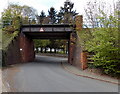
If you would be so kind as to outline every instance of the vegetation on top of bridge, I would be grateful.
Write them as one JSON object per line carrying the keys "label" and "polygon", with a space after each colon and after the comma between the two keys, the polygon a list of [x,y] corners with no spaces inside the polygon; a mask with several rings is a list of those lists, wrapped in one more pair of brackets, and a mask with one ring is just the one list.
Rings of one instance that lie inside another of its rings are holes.
{"label": "vegetation on top of bridge", "polygon": [[2,49],[6,51],[7,50],[9,45],[14,38],[18,35],[18,31],[16,31],[13,33],[6,33],[4,30],[2,33],[2,41],[3,41],[2,45]]}
{"label": "vegetation on top of bridge", "polygon": [[22,24],[21,27],[71,27],[75,28],[77,26],[74,24]]}
{"label": "vegetation on top of bridge", "polygon": [[2,52],[2,65],[1,63],[2,67],[6,66],[6,62],[7,58],[5,58],[7,54],[7,52],[10,50],[8,50],[10,46],[10,45],[15,38],[16,37],[18,36],[19,32],[17,31],[12,32],[14,33],[9,33],[5,31],[3,31],[1,32],[2,36],[2,49],[0,49]]}

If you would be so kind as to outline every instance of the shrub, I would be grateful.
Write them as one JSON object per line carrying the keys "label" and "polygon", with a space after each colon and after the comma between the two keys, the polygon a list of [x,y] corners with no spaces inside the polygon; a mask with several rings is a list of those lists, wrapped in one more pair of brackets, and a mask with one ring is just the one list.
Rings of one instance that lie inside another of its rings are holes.
{"label": "shrub", "polygon": [[97,67],[101,68],[104,72],[104,73],[114,75],[118,75],[119,77],[120,73],[120,44],[119,37],[120,33],[118,27],[118,21],[119,19],[115,16],[110,15],[109,17],[105,16],[102,17],[98,17],[98,18],[100,22],[99,22],[102,26],[103,27],[99,27],[87,30],[82,31],[79,33],[78,33],[80,37],[80,42],[83,49],[88,51],[89,52],[93,52],[95,54],[93,58],[90,58],[95,62],[93,63],[95,67]]}
{"label": "shrub", "polygon": [[8,25],[10,26],[6,26],[3,30],[7,32],[8,33],[12,33],[16,30],[15,29],[13,25]]}
{"label": "shrub", "polygon": [[118,39],[118,35],[119,33],[118,28],[112,27],[108,28],[101,28],[91,29],[91,31],[82,31],[80,34],[81,41],[82,43],[81,42],[82,47],[85,47],[83,48],[89,51],[87,52],[93,52],[95,53],[94,57],[90,58],[95,62],[93,63],[95,67],[99,67],[99,68],[103,69],[104,73],[114,75],[119,75],[120,73],[120,48]]}

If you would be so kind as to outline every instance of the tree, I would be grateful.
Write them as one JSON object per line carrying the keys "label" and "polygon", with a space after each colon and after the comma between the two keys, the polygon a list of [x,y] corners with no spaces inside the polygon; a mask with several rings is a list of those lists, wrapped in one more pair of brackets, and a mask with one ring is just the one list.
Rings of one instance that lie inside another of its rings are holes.
{"label": "tree", "polygon": [[38,49],[39,48],[41,48],[41,53],[43,53],[43,48],[45,48],[45,53],[46,51],[46,45],[47,47],[50,43],[50,41],[48,40],[43,40],[35,39],[34,41],[37,54],[39,52]]}
{"label": "tree", "polygon": [[56,14],[57,16],[56,12],[57,13],[54,7],[51,7],[50,10],[48,10],[49,15],[48,15],[50,19],[50,22],[51,24],[56,23]]}
{"label": "tree", "polygon": [[22,7],[22,11],[21,14],[22,12],[22,17],[27,17],[33,19],[35,19],[37,14],[37,13],[36,9],[33,8],[26,5],[20,7]]}
{"label": "tree", "polygon": [[40,16],[37,16],[38,22],[38,23],[43,24],[44,19],[46,16],[44,11],[42,10],[40,14]]}
{"label": "tree", "polygon": [[[119,39],[118,35],[120,34],[118,27],[118,23],[119,19],[118,17],[119,13],[117,9],[115,8],[113,13],[112,13],[108,16],[104,11],[99,9],[99,13],[97,18],[96,19],[97,23],[98,21],[100,25],[100,27],[95,27],[87,31],[83,31],[79,32],[79,34],[81,41],[80,41],[83,48],[89,52],[93,52],[94,54],[95,55],[91,58],[94,62],[93,65],[98,68],[100,68],[102,69],[104,73],[114,75],[112,76],[119,75],[120,73],[119,67],[120,65],[120,61],[119,63],[120,57],[120,51],[118,39]],[[91,21],[91,18],[90,19]]]}
{"label": "tree", "polygon": [[[49,24],[55,24],[57,19],[56,20],[57,14],[57,12],[54,7],[51,7],[50,10],[48,10],[49,15],[48,13],[49,20]],[[50,45],[49,43],[50,51],[51,52],[52,52],[52,48],[54,48],[55,54],[56,52],[57,44],[59,44],[55,42],[57,41],[53,39],[50,39]]]}
{"label": "tree", "polygon": [[[114,8],[114,7],[110,7],[112,6],[112,5],[108,5],[110,4],[100,1],[95,0],[88,2],[86,7],[85,10],[86,15],[85,20],[85,26],[87,26],[89,28],[102,27],[107,26],[102,24],[103,21],[107,21],[107,18],[105,18],[102,20],[99,19],[100,14],[102,17],[107,17],[113,13],[112,11],[116,10]],[[115,5],[113,4],[113,6]],[[106,23],[107,25],[107,22]]]}
{"label": "tree", "polygon": [[[30,16],[33,20],[34,19],[37,12],[36,11],[36,10],[31,7],[25,5],[23,6],[16,4],[9,4],[6,10],[5,8],[4,11],[2,13],[2,18],[3,26],[5,27],[7,25],[11,25],[11,28],[12,26],[14,30],[19,29],[20,25],[20,21],[21,21],[25,19],[26,20],[30,18]],[[24,22],[26,21],[22,21]]]}
{"label": "tree", "polygon": [[77,11],[75,10],[73,10],[74,4],[75,3],[70,2],[72,1],[66,0],[64,3],[64,7],[61,7],[60,12],[58,14],[58,22],[61,23],[73,23],[73,18],[74,20],[75,15],[79,14],[75,12]]}
{"label": "tree", "polygon": [[33,18],[30,23],[31,24],[36,24],[36,20]]}
{"label": "tree", "polygon": [[22,24],[29,24],[29,19],[26,15],[26,17],[22,18]]}

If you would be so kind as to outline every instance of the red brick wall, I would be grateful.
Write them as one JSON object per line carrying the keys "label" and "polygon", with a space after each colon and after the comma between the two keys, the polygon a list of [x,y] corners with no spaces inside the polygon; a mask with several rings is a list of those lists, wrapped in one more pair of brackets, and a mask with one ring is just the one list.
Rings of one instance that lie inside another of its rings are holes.
{"label": "red brick wall", "polygon": [[23,34],[20,34],[20,50],[21,48],[20,52],[22,59],[21,57],[23,63],[24,62],[29,62],[34,60],[35,56],[34,49],[34,45],[33,40],[29,38]]}
{"label": "red brick wall", "polygon": [[[83,52],[82,48],[80,44],[80,37],[78,36],[76,36],[76,38],[74,52],[73,59],[74,57],[73,61],[73,65],[74,65],[79,68],[84,70],[85,69],[87,68],[87,53]],[[76,31],[79,32],[83,29],[82,25],[83,27],[83,19],[82,15],[78,15],[78,17],[77,15],[75,19],[76,25]]]}
{"label": "red brick wall", "polygon": [[75,46],[75,35],[74,37],[75,33],[71,33],[70,35],[69,44],[69,52],[68,59],[68,63],[73,64],[74,62],[73,63],[74,58],[74,54]]}
{"label": "red brick wall", "polygon": [[16,36],[13,41],[9,44],[8,49],[4,52],[5,53],[1,55],[3,55],[3,59],[4,59],[2,63],[5,63],[2,65],[9,65],[21,63],[21,57],[20,52],[19,41],[20,43],[19,38],[21,37],[17,36]]}
{"label": "red brick wall", "polygon": [[[9,62],[10,58],[13,62],[11,63],[18,63],[16,62],[17,58],[20,62],[29,62],[34,60],[35,56],[34,49],[34,45],[33,40],[23,34],[20,34],[18,39],[16,40],[19,42],[13,42],[15,43],[13,48],[12,48],[8,48],[11,49],[11,53],[15,55],[11,55],[9,52],[8,57],[9,57],[8,60]],[[79,38],[78,36],[74,36],[76,35],[75,33],[71,33],[70,35],[69,44],[69,51],[68,62],[73,65],[74,65],[79,68],[85,69],[87,67],[86,54],[84,54],[82,53],[82,49],[79,44]],[[76,30],[80,32],[82,30],[82,26],[83,22],[82,16],[76,16]],[[10,46],[12,47],[14,45]],[[15,53],[17,54],[14,54]],[[18,55],[20,56],[17,56]]]}
{"label": "red brick wall", "polygon": [[87,61],[88,63],[87,57],[88,53],[86,52],[81,52],[80,57],[81,55],[81,67],[83,70],[87,68],[88,66]]}
{"label": "red brick wall", "polygon": [[[79,35],[78,37],[76,33],[72,33],[70,36],[69,45],[69,56],[68,60],[69,58],[69,63],[76,66],[78,68],[82,69],[86,69],[87,68],[86,53],[84,53],[83,54],[82,49],[79,42],[80,42],[80,40]],[[82,15],[78,15],[78,17],[77,15],[75,19],[76,27],[76,32],[80,32],[83,28],[82,25],[83,27],[83,19]]]}

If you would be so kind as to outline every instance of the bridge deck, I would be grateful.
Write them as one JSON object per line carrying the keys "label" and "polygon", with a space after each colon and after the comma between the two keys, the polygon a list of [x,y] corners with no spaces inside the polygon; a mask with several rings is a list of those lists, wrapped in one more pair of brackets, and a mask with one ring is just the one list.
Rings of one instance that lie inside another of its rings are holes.
{"label": "bridge deck", "polygon": [[46,24],[48,25],[22,25],[21,28],[21,32],[33,39],[69,39],[70,35],[70,32],[71,34],[74,30],[75,25],[63,24],[53,24],[55,25],[49,24],[50,25]]}
{"label": "bridge deck", "polygon": [[67,32],[58,32],[60,33],[56,32],[39,32],[41,33],[37,32],[24,32],[25,35],[33,39],[69,39],[70,37],[70,31],[69,33]]}

